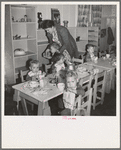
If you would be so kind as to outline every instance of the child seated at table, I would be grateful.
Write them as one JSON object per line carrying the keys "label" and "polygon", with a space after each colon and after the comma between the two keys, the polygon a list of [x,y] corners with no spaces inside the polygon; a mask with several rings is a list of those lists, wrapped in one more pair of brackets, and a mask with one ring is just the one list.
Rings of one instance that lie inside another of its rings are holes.
{"label": "child seated at table", "polygon": [[29,68],[30,70],[27,75],[26,80],[27,81],[35,81],[40,79],[44,77],[45,75],[44,71],[43,74],[41,70],[39,70],[39,61],[37,60],[32,60],[31,59]]}
{"label": "child seated at table", "polygon": [[63,54],[55,52],[55,53],[52,58],[51,60],[53,64],[52,63],[51,70],[52,74],[58,79],[56,80],[60,80],[57,82],[63,82],[64,84],[65,80],[65,76],[66,72],[65,67],[65,59]]}
{"label": "child seated at table", "polygon": [[95,61],[93,60],[98,59],[98,50],[95,48],[97,47],[91,44],[87,44],[85,49],[86,51],[84,55],[85,59],[84,57],[84,62]]}
{"label": "child seated at table", "polygon": [[[63,100],[65,109],[60,112],[62,116],[63,115],[71,115],[71,110],[72,110],[76,107],[74,106],[75,98],[76,98],[80,95],[84,96],[85,92],[81,85],[79,85],[79,83],[77,81],[77,74],[73,71],[69,71],[68,73],[67,71],[66,78],[66,87],[63,94]],[[82,110],[82,114],[84,115],[84,113]]]}

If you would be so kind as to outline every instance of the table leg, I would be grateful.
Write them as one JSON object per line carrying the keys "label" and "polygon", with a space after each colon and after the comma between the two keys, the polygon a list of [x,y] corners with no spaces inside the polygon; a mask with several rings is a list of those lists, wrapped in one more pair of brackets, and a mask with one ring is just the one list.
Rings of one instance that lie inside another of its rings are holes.
{"label": "table leg", "polygon": [[50,108],[48,104],[48,102],[39,102],[38,105],[38,115],[50,116],[51,114]]}
{"label": "table leg", "polygon": [[17,106],[15,107],[17,107],[17,111],[19,111],[19,101],[21,101],[21,99],[19,95],[21,93],[17,90],[14,91],[13,101],[16,101],[17,102]]}
{"label": "table leg", "polygon": [[38,115],[43,115],[43,105],[44,103],[43,102],[39,102],[38,105]]}
{"label": "table leg", "polygon": [[23,109],[25,115],[28,115],[28,111],[26,103],[26,100],[25,99],[21,97],[21,101]]}
{"label": "table leg", "polygon": [[106,88],[105,89],[106,93],[108,93],[109,95],[111,88],[111,71],[109,71],[111,70],[107,71],[106,80],[106,86],[105,84]]}
{"label": "table leg", "polygon": [[115,90],[115,84],[116,80],[115,71],[114,69],[112,72],[112,84],[111,82],[112,85],[111,86],[112,90]]}

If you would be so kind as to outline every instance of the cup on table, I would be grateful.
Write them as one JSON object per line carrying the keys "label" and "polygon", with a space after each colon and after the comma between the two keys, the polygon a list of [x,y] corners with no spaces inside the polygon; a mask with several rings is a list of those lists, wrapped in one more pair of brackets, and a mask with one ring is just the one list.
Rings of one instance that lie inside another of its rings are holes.
{"label": "cup on table", "polygon": [[60,91],[63,91],[65,87],[65,84],[63,83],[58,83],[57,86]]}
{"label": "cup on table", "polygon": [[106,57],[109,58],[110,56],[110,54],[106,54]]}
{"label": "cup on table", "polygon": [[94,63],[97,63],[98,61],[98,57],[97,57],[94,59]]}

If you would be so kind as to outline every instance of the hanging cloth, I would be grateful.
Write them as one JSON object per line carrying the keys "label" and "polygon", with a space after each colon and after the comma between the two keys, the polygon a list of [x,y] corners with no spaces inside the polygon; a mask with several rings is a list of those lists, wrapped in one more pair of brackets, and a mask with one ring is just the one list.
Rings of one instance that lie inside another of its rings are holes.
{"label": "hanging cloth", "polygon": [[111,27],[108,27],[108,34],[107,43],[110,45],[113,43],[114,39],[113,33]]}

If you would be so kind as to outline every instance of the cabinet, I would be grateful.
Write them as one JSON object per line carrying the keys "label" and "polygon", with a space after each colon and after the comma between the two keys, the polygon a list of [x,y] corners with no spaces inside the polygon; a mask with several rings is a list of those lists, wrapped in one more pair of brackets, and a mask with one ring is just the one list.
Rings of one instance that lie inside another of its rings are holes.
{"label": "cabinet", "polygon": [[[69,27],[68,29],[71,34],[75,40],[78,48],[79,53],[80,52],[85,52],[85,48],[86,44],[89,44],[87,43],[92,44],[98,46],[99,35],[97,34],[99,34],[98,31],[98,27]],[[75,39],[78,37],[80,37],[78,41]]]}
{"label": "cabinet", "polygon": [[[37,41],[36,24],[36,9],[34,6],[18,5],[6,5],[5,8],[5,39],[5,44],[6,58],[5,63],[7,67],[8,64],[10,68],[6,68],[6,75],[9,75],[9,79],[8,77],[9,82],[7,83],[16,83],[16,78],[18,77],[19,71],[20,69],[25,70],[26,70],[26,64],[27,60],[31,58],[34,59],[38,59]],[[14,55],[14,53],[15,49],[23,49],[25,52],[25,54],[21,55]],[[11,61],[7,61],[10,60],[11,58]]]}

